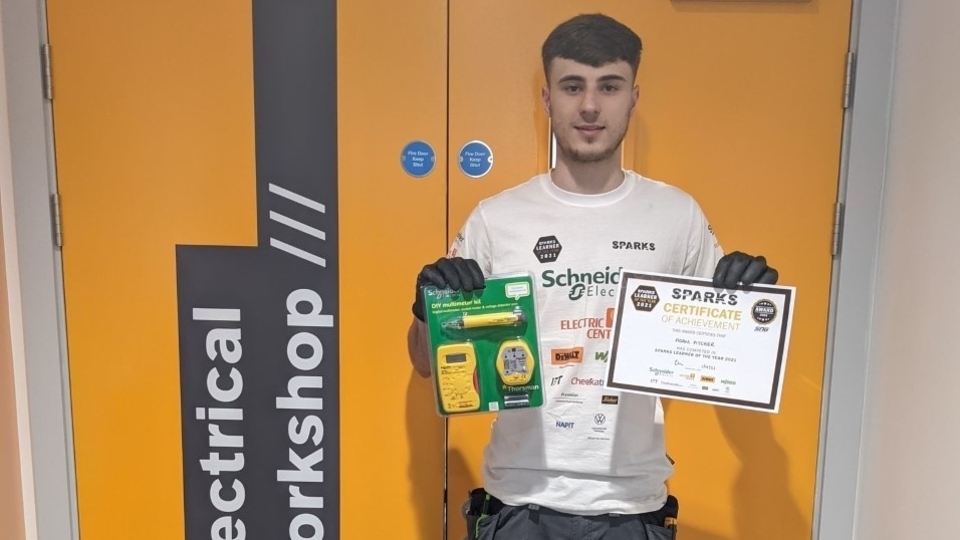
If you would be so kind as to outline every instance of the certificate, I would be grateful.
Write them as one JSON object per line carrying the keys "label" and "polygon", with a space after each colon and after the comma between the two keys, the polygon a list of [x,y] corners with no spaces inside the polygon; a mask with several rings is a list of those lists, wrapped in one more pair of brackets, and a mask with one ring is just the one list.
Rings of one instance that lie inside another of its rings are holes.
{"label": "certificate", "polygon": [[709,279],[625,271],[621,275],[605,386],[625,391],[774,413],[778,412],[791,329],[795,287],[768,285],[741,286],[735,289],[715,289]]}

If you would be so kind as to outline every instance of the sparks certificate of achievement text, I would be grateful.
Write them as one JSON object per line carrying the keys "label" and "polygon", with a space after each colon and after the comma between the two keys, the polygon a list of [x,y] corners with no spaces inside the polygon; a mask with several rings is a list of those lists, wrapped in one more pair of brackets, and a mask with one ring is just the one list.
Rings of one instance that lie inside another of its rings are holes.
{"label": "sparks certificate of achievement text", "polygon": [[710,279],[624,271],[621,276],[605,386],[626,391],[774,413],[778,411],[790,337],[795,288],[781,285],[756,285],[727,289],[715,289]]}

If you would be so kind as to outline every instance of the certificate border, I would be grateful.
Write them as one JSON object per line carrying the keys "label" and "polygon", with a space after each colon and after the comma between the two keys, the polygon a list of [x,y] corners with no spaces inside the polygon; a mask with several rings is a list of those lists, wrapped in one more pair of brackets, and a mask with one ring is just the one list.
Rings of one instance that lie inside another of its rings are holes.
{"label": "certificate border", "polygon": [[726,398],[631,384],[619,383],[613,380],[616,364],[622,318],[627,294],[626,282],[630,279],[639,279],[669,283],[691,285],[701,287],[711,282],[705,278],[676,277],[664,274],[622,271],[620,279],[620,292],[618,298],[613,340],[610,355],[609,377],[606,386],[612,388],[680,398],[692,401],[723,404],[762,411],[776,411],[783,383],[782,373],[785,357],[787,336],[792,318],[793,288],[772,287],[760,284],[739,286],[729,289],[747,292],[762,292],[783,296],[784,307],[778,346],[777,358],[774,373],[774,384],[771,390],[770,398],[767,403]]}

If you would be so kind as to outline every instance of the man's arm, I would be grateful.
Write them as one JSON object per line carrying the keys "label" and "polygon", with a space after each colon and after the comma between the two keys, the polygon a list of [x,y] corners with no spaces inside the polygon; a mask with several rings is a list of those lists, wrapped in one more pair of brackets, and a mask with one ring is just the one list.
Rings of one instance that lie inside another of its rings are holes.
{"label": "man's arm", "polygon": [[725,254],[713,230],[699,206],[694,203],[693,210],[693,220],[690,246],[688,252],[688,264],[684,269],[684,274],[706,278],[712,276],[714,287],[721,289],[731,289],[741,285],[764,284],[776,284],[779,276],[777,270],[767,265],[765,256],[753,256],[737,251]]}
{"label": "man's arm", "polygon": [[408,331],[408,353],[412,364],[417,373],[425,378],[431,376],[430,358],[426,330],[426,324],[415,318],[414,318]]}

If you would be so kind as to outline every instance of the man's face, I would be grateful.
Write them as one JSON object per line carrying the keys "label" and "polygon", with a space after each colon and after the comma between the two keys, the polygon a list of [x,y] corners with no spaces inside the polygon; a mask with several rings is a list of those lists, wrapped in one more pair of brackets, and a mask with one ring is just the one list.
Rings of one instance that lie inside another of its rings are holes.
{"label": "man's face", "polygon": [[639,90],[633,83],[633,73],[628,63],[619,61],[594,68],[565,58],[554,58],[550,66],[548,81],[542,92],[543,103],[549,115],[559,149],[565,157],[575,162],[593,162],[605,160],[616,153],[625,135],[633,111],[639,96]]}

